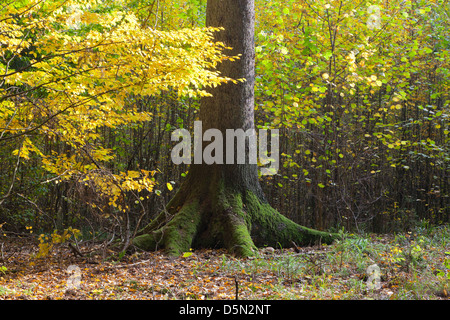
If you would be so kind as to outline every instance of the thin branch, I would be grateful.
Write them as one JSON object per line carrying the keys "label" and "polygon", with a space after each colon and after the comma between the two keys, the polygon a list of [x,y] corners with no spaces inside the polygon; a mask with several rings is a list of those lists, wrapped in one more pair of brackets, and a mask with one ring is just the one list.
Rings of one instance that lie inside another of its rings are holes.
{"label": "thin branch", "polygon": [[0,135],[0,142],[3,138],[3,134],[4,135],[7,129],[11,123],[17,113],[18,107],[17,105],[12,116],[11,115],[11,119],[8,122],[3,129],[2,133]]}
{"label": "thin branch", "polygon": [[[0,207],[6,199],[10,196],[12,190],[15,183],[17,173],[20,163],[20,158],[22,146],[22,143],[21,145],[18,152],[16,165],[14,170],[12,180],[8,191],[7,194],[0,199]],[[22,142],[23,144],[23,141]]]}
{"label": "thin branch", "polygon": [[[58,57],[63,57],[67,55],[82,52],[87,51],[103,46],[115,45],[117,44],[124,43],[123,41],[104,43],[103,44],[103,40],[97,44],[90,47],[86,47],[79,49],[67,51],[57,54],[52,54],[45,56],[30,63],[26,66],[25,66],[7,74],[0,75],[0,78],[5,78],[14,74],[22,72],[35,65],[41,62]],[[90,71],[93,69],[88,69],[90,70],[83,70],[86,71]]]}
{"label": "thin branch", "polygon": [[119,88],[114,88],[101,93],[95,96],[86,99],[80,102],[73,104],[70,105],[65,108],[60,110],[54,114],[50,116],[45,120],[36,126],[23,132],[11,136],[5,137],[0,139],[0,141],[3,141],[15,139],[19,137],[33,132],[37,130],[43,126],[54,118],[68,110],[72,108],[75,108],[83,105],[90,101],[94,100],[96,98],[115,91],[131,86],[131,84],[127,86],[123,86]]}

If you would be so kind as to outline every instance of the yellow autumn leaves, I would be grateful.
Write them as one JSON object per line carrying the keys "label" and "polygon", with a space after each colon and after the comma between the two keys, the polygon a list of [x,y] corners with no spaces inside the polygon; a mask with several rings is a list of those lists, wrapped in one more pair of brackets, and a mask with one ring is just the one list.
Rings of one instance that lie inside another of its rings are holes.
{"label": "yellow autumn leaves", "polygon": [[[223,54],[224,44],[213,42],[213,32],[219,32],[218,28],[195,28],[176,30],[159,30],[145,21],[140,20],[129,1],[117,1],[112,4],[96,0],[26,0],[7,3],[0,8],[0,78],[0,141],[6,141],[15,145],[14,155],[24,161],[34,158],[40,160],[43,167],[60,180],[77,177],[95,184],[102,190],[108,190],[111,204],[115,205],[120,192],[116,190],[152,190],[151,174],[147,172],[126,172],[104,175],[104,164],[114,159],[114,152],[101,144],[99,131],[105,128],[116,129],[131,123],[150,121],[153,115],[137,109],[135,102],[141,97],[161,94],[166,91],[173,91],[180,96],[206,96],[206,86],[216,86],[232,80],[222,76],[214,70],[216,65],[226,59],[234,59]],[[42,139],[66,145],[60,151],[46,150]]]}
{"label": "yellow autumn leaves", "polygon": [[34,257],[37,258],[41,258],[45,257],[50,253],[53,248],[54,244],[63,243],[67,242],[71,238],[78,238],[81,234],[80,230],[70,227],[66,229],[65,228],[62,234],[59,234],[56,229],[51,235],[40,234],[39,239],[39,250]]}

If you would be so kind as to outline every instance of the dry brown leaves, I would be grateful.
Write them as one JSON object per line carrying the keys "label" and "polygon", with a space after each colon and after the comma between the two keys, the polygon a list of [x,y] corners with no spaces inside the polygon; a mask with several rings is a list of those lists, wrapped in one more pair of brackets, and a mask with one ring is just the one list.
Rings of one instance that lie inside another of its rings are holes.
{"label": "dry brown leaves", "polygon": [[[124,257],[121,261],[105,261],[101,255],[94,255],[89,258],[75,257],[69,248],[61,246],[52,251],[48,257],[39,259],[33,258],[37,246],[23,242],[4,245],[2,265],[6,266],[7,270],[4,274],[0,272],[0,299],[53,300],[65,299],[88,300],[143,300],[152,299],[156,300],[171,299],[235,299],[237,292],[239,299],[262,299],[277,296],[276,291],[272,289],[277,280],[272,274],[260,274],[256,277],[243,270],[239,271],[224,270],[223,259],[227,252],[218,250],[201,250],[193,252],[189,257],[181,257],[172,258],[165,256],[162,252],[138,253]],[[227,261],[235,258],[226,255]]]}
{"label": "dry brown leaves", "polygon": [[[17,239],[0,239],[0,300],[233,300],[237,297],[241,300],[343,300],[430,299],[449,300],[448,288],[441,278],[437,278],[433,268],[441,268],[443,256],[434,252],[434,261],[428,261],[431,250],[425,252],[422,269],[417,268],[415,272],[407,272],[394,262],[390,253],[394,247],[387,246],[382,250],[356,258],[333,247],[304,248],[277,250],[270,248],[261,249],[256,258],[238,259],[221,250],[196,250],[185,256],[169,257],[160,252],[138,252],[126,255],[120,260],[108,259],[114,252],[97,245],[81,246],[82,258],[65,244],[56,245],[46,258],[34,258],[39,248],[35,240]],[[379,290],[367,290],[368,275],[361,269],[362,259],[366,259],[362,265],[374,264],[372,258],[382,269]]]}

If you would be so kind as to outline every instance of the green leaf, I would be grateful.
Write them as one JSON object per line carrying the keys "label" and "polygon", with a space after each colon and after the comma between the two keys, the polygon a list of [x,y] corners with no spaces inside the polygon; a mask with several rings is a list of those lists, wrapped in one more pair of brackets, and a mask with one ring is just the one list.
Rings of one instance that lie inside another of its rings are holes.
{"label": "green leaf", "polygon": [[425,53],[429,54],[433,52],[433,50],[431,48],[427,47],[426,47],[423,49]]}
{"label": "green leaf", "polygon": [[328,51],[324,53],[323,56],[326,60],[329,60],[330,58],[333,54],[331,51]]}

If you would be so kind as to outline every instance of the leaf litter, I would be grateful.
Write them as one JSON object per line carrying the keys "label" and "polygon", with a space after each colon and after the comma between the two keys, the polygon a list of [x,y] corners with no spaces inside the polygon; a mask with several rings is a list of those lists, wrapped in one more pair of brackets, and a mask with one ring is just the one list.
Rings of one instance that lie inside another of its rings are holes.
{"label": "leaf litter", "polygon": [[[356,264],[352,265],[350,261],[339,261],[337,247],[309,247],[290,249],[280,249],[266,248],[259,250],[255,257],[239,258],[230,255],[224,250],[199,249],[178,257],[167,257],[162,251],[150,252],[137,252],[126,255],[119,260],[105,259],[105,252],[99,244],[96,248],[80,248],[82,252],[92,252],[82,257],[74,254],[67,245],[59,245],[46,258],[35,258],[36,244],[21,238],[3,242],[0,263],[4,268],[0,275],[0,300],[7,300],[194,300],[229,300],[238,298],[243,300],[280,299],[408,299],[408,296],[400,296],[402,289],[399,283],[406,284],[411,275],[401,271],[395,273],[394,265],[383,266],[383,260],[379,261],[384,270],[378,290],[367,290],[367,276]],[[446,285],[438,292],[434,292],[431,299],[449,299]],[[337,259],[333,263],[329,257]]]}

